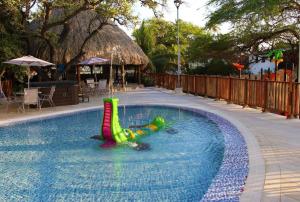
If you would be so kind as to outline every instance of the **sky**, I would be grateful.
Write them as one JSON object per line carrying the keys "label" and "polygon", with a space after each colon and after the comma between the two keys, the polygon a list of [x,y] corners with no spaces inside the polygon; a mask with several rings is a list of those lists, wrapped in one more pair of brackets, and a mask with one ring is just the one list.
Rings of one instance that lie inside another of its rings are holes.
{"label": "sky", "polygon": [[[179,16],[182,20],[193,23],[193,24],[204,27],[207,20],[206,18],[209,13],[211,9],[206,6],[208,0],[184,0],[184,3],[180,6],[179,11]],[[176,8],[174,4],[174,0],[167,0],[167,7],[161,10],[164,15],[164,18],[169,21],[175,22],[175,21],[177,17],[177,13]],[[154,17],[153,12],[149,9],[139,6],[141,5],[136,5],[134,8],[134,13],[138,15],[140,21]],[[225,33],[230,29],[230,26],[227,24],[220,26],[220,32]],[[122,28],[130,37],[133,29],[133,27],[125,27],[123,26]]]}

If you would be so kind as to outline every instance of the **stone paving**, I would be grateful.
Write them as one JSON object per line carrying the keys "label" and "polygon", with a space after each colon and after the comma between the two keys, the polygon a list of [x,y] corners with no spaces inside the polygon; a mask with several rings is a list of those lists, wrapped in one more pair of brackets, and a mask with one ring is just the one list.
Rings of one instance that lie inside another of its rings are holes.
{"label": "stone paving", "polygon": [[[234,124],[244,135],[248,146],[250,157],[250,168],[245,190],[240,201],[300,201],[300,121],[295,119],[287,121],[285,117],[269,113],[262,113],[258,110],[247,108],[243,109],[240,105],[227,104],[223,101],[215,101],[211,99],[185,94],[179,95],[167,90],[159,88],[147,88],[125,93],[117,93],[116,96],[120,98],[120,104],[163,104],[187,106],[202,109],[216,113],[226,118]],[[32,109],[25,113],[18,113],[12,108],[7,113],[4,109],[0,109],[0,125],[4,125],[14,121],[43,116],[48,116],[52,114],[102,106],[101,98],[94,98],[88,103],[82,103],[78,105],[49,108],[39,111]]]}

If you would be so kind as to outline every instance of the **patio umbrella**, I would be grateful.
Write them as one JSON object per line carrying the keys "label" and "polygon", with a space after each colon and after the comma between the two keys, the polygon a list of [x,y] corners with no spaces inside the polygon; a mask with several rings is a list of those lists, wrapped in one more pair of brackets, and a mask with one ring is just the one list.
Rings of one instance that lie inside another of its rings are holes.
{"label": "patio umbrella", "polygon": [[101,64],[105,63],[109,61],[109,59],[107,59],[96,57],[92,57],[79,63],[79,65],[88,65],[86,66]]}
{"label": "patio umbrella", "polygon": [[55,64],[39,59],[29,55],[28,56],[24,56],[19,58],[13,59],[2,63],[18,65],[27,67],[28,75],[28,88],[31,86],[29,85],[30,79],[30,67],[33,66],[51,66],[55,65]]}
{"label": "patio umbrella", "polygon": [[[95,65],[104,64],[108,62],[110,60],[108,59],[96,57],[92,57],[79,63],[79,65],[86,66],[92,66],[94,67]],[[95,76],[96,78],[96,75]],[[96,80],[97,82],[97,79]]]}

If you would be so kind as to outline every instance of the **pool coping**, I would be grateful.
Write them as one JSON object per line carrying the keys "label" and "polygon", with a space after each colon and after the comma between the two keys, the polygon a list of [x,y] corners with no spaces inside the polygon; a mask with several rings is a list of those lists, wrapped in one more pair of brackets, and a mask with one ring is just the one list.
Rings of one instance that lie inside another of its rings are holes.
{"label": "pool coping", "polygon": [[[190,106],[187,104],[176,104],[156,102],[149,102],[145,103],[141,102],[143,103],[137,104],[123,103],[118,106],[134,106],[141,105],[145,106],[150,105],[177,107],[182,107],[186,109],[193,109],[205,111],[217,115],[233,124],[240,132],[244,138],[247,145],[249,162],[249,168],[248,175],[245,186],[240,198],[240,201],[261,201],[263,194],[264,183],[265,177],[265,166],[263,158],[257,141],[253,134],[238,120],[218,110],[212,109],[210,107],[195,105]],[[34,115],[26,116],[28,117],[15,118],[3,121],[0,121],[0,127],[8,126],[14,124],[30,121],[37,121],[41,119],[55,118],[57,116],[74,114],[80,112],[91,111],[104,108],[102,106],[98,105],[100,106],[86,107],[79,109],[75,109],[67,110],[56,112],[49,112],[45,114]]]}

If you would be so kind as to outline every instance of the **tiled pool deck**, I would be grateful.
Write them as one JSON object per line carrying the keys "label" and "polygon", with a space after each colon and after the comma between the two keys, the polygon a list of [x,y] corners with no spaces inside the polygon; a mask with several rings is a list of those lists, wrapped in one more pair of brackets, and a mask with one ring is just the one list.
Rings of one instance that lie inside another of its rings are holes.
{"label": "tiled pool deck", "polygon": [[[217,102],[211,99],[203,98],[191,95],[176,95],[171,91],[164,90],[164,89],[151,88],[149,89],[140,89],[135,91],[123,93],[117,93],[116,96],[120,98],[120,104],[159,104],[178,105],[200,109],[218,114],[233,123],[243,134],[247,143],[250,163],[249,174],[244,192],[240,201],[300,201],[300,120],[286,120],[285,117],[267,113],[262,113],[258,110],[248,108],[244,109],[240,106],[229,104],[229,105],[222,101]],[[83,103],[78,105],[50,108],[39,111],[33,110],[24,114],[0,112],[0,124],[7,124],[13,121],[21,120],[25,120],[29,118],[37,118],[43,116],[49,116],[50,114],[67,113],[76,110],[98,107],[103,104],[100,98],[94,98],[88,103]]]}

